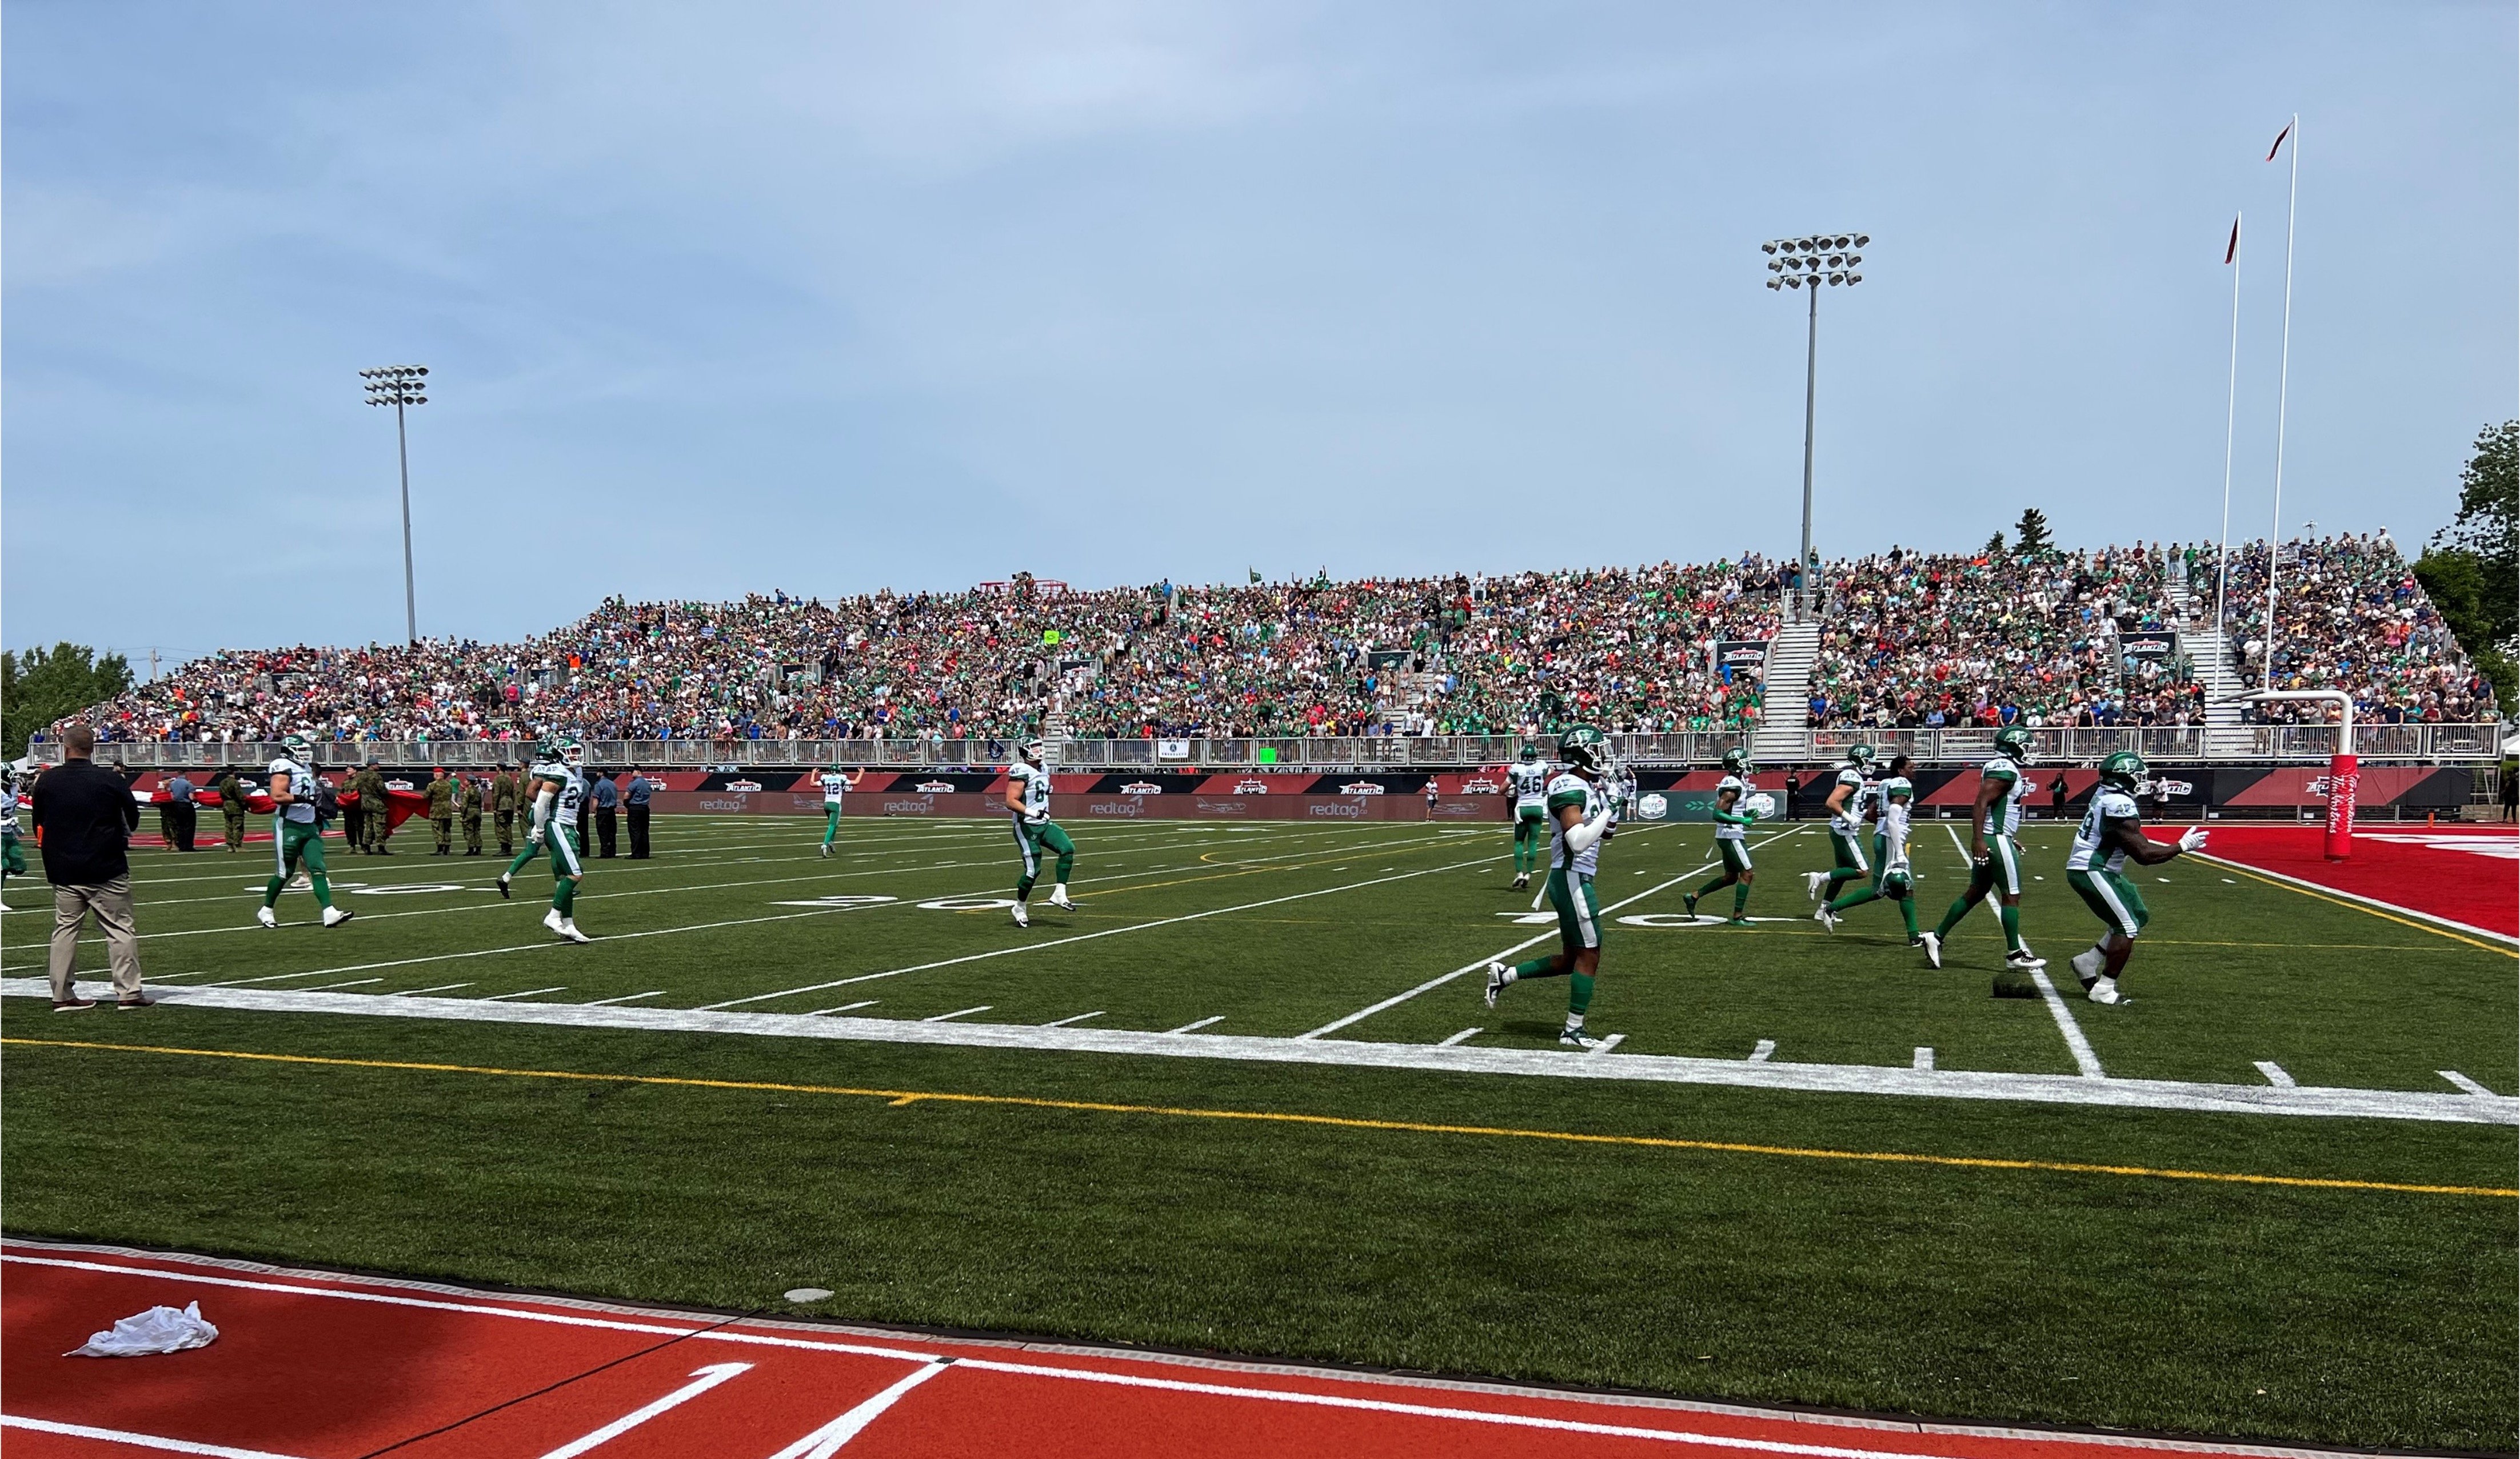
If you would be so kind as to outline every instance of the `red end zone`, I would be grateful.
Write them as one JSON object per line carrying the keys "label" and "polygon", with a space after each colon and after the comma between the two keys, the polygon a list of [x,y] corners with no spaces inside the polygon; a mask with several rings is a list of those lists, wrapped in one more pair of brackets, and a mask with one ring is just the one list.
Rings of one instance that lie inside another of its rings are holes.
{"label": "red end zone", "polygon": [[2208,852],[2215,857],[2459,928],[2509,939],[2520,936],[2520,833],[2510,827],[2376,823],[2356,830],[2352,857],[2339,863],[2324,859],[2322,826],[2212,825]]}
{"label": "red end zone", "polygon": [[[1135,1456],[1788,1454],[1839,1459],[2090,1456],[2101,1445],[2177,1453],[2233,1452],[2205,1444],[1784,1414],[1728,1406],[1605,1397],[1009,1343],[952,1342],[774,1320],[733,1321],[665,1309],[497,1295],[435,1284],[357,1278],[102,1248],[12,1242],[0,1249],[0,1378],[11,1459],[83,1459],[150,1451],[255,1459],[353,1459],[386,1450],[409,1459],[573,1459],[709,1454],[743,1459],[997,1454]],[[154,1305],[194,1302],[223,1334],[211,1346],[167,1356],[104,1360],[61,1356],[114,1320]]]}

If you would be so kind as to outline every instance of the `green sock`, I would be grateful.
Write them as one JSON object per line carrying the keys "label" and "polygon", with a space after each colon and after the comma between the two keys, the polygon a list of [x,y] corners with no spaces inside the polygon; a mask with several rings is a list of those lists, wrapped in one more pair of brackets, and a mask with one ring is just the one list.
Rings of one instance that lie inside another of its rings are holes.
{"label": "green sock", "polygon": [[329,910],[334,905],[328,876],[322,873],[314,873],[309,875],[312,887],[321,906]]}
{"label": "green sock", "polygon": [[1999,909],[2000,919],[2008,949],[2012,951],[2019,951],[2024,947],[2019,930],[2017,906],[2002,905]]}
{"label": "green sock", "polygon": [[505,875],[511,879],[538,854],[538,848],[529,843],[524,849],[517,854],[507,867]]}
{"label": "green sock", "polygon": [[266,908],[274,906],[286,884],[286,879],[283,875],[275,874],[267,883],[263,903]]}
{"label": "green sock", "polygon": [[1917,919],[1912,897],[1899,898],[1899,905],[1909,937],[1912,940],[1917,936]]}
{"label": "green sock", "polygon": [[1745,883],[1734,883],[1733,914],[1736,918],[1742,916],[1750,890],[1750,886]]}
{"label": "green sock", "polygon": [[1594,976],[1578,972],[1571,975],[1569,1011],[1570,1019],[1579,1020],[1587,1013],[1594,989],[1595,980]]}
{"label": "green sock", "polygon": [[1973,900],[1965,894],[1953,903],[1935,932],[1938,938],[1948,937],[1954,928],[1962,920],[1973,905]]}
{"label": "green sock", "polygon": [[1691,895],[1696,899],[1701,899],[1729,885],[1735,885],[1732,875],[1729,872],[1712,880]]}
{"label": "green sock", "polygon": [[1541,957],[1516,964],[1512,970],[1517,980],[1524,979],[1556,976],[1559,971],[1553,965],[1553,957]]}
{"label": "green sock", "polygon": [[1839,913],[1878,898],[1881,893],[1869,887],[1864,887],[1826,903],[1831,913]]}

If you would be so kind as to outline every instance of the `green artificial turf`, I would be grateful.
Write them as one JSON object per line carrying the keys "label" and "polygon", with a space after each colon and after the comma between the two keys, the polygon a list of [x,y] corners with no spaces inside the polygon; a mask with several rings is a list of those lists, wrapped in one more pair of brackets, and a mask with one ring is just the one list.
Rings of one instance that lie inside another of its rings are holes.
{"label": "green artificial turf", "polygon": [[[66,1018],[4,1001],[7,1229],[748,1309],[801,1284],[832,1289],[823,1313],[1745,1398],[2353,1443],[2509,1449],[2515,1405],[2512,1200],[1945,1165],[1052,1108],[193,1058],[24,1042],[45,1039],[1086,1102],[2419,1185],[2513,1186],[2510,1127],[2148,1111],[185,1008]],[[793,1015],[872,999],[856,1016],[1036,1025],[1094,1011],[1093,1026],[1299,1034],[1553,929],[1519,925],[1502,827],[1080,825],[1076,913],[922,910],[921,900],[1004,896],[1012,858],[1002,825],[849,822],[838,857],[814,856],[819,821],[662,821],[655,863],[595,862],[577,920],[606,942],[560,948],[540,932],[539,870],[505,903],[484,890],[489,858],[334,858],[357,922],[319,932],[304,892],[286,897],[282,933],[248,926],[265,853],[137,857],[151,977],[464,998],[553,988],[525,1000],[681,1008],[868,978],[742,1006]],[[2248,1083],[2270,1059],[2304,1082],[2447,1091],[2445,1068],[2507,1093],[2516,1084],[2512,958],[2188,862],[2169,866],[2123,1010],[2072,1005],[2110,1074]],[[1924,1046],[1944,1069],[2073,1071],[2047,1006],[1987,995],[2001,946],[1980,910],[1936,975],[1905,947],[1893,908],[1863,908],[1833,936],[1810,923],[1798,874],[1826,856],[1817,835],[1763,845],[1752,929],[1611,927],[1594,1026],[1630,1035],[1620,1051],[1741,1058],[1762,1038],[1784,1060],[1904,1066]],[[1563,992],[1521,986],[1492,1015],[1463,977],[1333,1036],[1552,1047]],[[1623,833],[1604,857],[1603,900],[1662,914],[1708,875],[1704,827]],[[2095,927],[2062,884],[2059,833],[2034,832],[2025,933],[2060,963]],[[1960,885],[1930,825],[1917,848],[1929,923]],[[897,897],[844,911],[777,905],[833,894]],[[27,977],[43,949],[11,936],[6,971]]]}

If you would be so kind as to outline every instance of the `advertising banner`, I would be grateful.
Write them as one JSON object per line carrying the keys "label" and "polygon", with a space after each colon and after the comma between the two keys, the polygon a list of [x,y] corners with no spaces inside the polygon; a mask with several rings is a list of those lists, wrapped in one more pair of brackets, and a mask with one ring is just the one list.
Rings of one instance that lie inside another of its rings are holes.
{"label": "advertising banner", "polygon": [[2127,657],[2144,660],[2165,660],[2176,656],[2178,645],[2178,633],[2173,630],[2138,630],[2119,633],[2120,652]]}

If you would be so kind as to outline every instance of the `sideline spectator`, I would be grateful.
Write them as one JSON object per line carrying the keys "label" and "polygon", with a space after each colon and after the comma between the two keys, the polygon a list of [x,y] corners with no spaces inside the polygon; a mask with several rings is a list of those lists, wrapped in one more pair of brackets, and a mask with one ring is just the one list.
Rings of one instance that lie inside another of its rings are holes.
{"label": "sideline spectator", "polygon": [[624,798],[626,809],[629,845],[629,859],[650,859],[649,828],[650,824],[650,799],[655,785],[644,777],[641,767],[634,765]]}
{"label": "sideline spectator", "polygon": [[166,839],[171,848],[181,853],[195,850],[194,841],[197,825],[197,808],[194,785],[180,769],[166,784],[167,799],[163,819],[166,826]]}
{"label": "sideline spectator", "polygon": [[125,780],[94,763],[95,731],[82,721],[64,730],[65,762],[38,778],[32,796],[32,812],[49,882],[53,885],[56,920],[50,946],[49,971],[55,1013],[90,1010],[97,1002],[78,996],[73,978],[78,937],[90,914],[105,937],[119,1008],[143,1009],[155,1002],[144,992],[133,918],[127,851],[129,838],[139,825],[139,807]]}
{"label": "sideline spectator", "polygon": [[608,772],[594,776],[591,791],[595,804],[595,826],[600,848],[599,856],[603,859],[614,859],[616,852],[618,790],[613,776]]}

